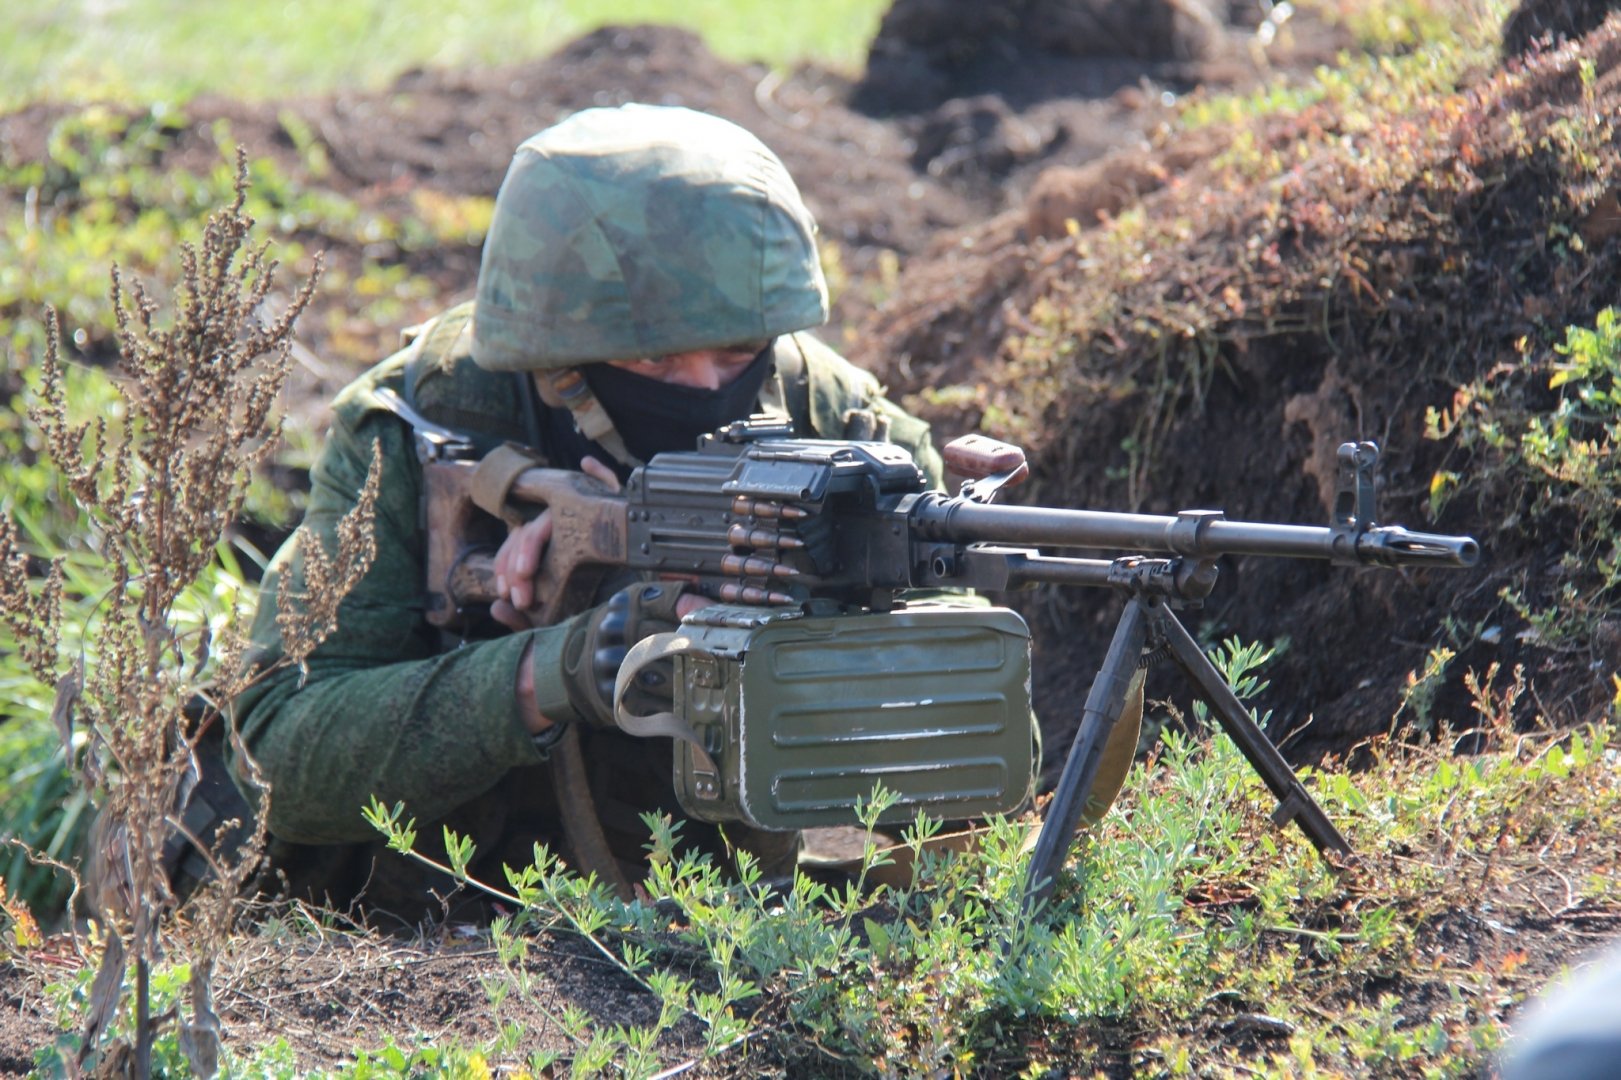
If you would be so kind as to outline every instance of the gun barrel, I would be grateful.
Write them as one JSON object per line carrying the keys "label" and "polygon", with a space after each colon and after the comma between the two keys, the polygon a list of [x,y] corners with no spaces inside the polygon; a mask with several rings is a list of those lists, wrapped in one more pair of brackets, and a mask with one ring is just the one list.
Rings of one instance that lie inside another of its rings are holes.
{"label": "gun barrel", "polygon": [[925,501],[915,512],[914,521],[929,538],[959,542],[983,542],[1123,551],[1164,552],[1193,557],[1213,557],[1232,554],[1327,559],[1347,563],[1468,567],[1479,561],[1479,544],[1471,537],[1411,532],[1399,526],[1374,526],[1361,530],[1299,525],[1228,521],[1213,511],[1189,511],[1173,516],[1052,508],[986,505],[966,500],[943,498]]}

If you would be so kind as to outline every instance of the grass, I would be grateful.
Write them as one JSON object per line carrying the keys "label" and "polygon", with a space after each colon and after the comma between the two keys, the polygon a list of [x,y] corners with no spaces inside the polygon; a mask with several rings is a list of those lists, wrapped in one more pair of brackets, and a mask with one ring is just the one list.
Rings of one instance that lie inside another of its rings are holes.
{"label": "grass", "polygon": [[1474,0],[1303,0],[1300,7],[1349,30],[1360,48],[1375,53],[1403,53],[1452,37],[1467,41],[1489,35],[1494,41],[1502,18],[1512,5],[1503,0],[1495,4],[1489,18],[1481,18],[1482,6]]}
{"label": "grass", "polygon": [[177,102],[207,90],[252,99],[324,92],[342,86],[378,89],[400,72],[414,66],[477,67],[516,63],[542,56],[576,36],[603,25],[650,22],[683,26],[702,32],[711,49],[725,58],[783,66],[809,59],[847,70],[858,70],[886,3],[881,0],[490,0],[449,6],[424,0],[349,0],[341,4],[296,0],[266,4],[241,0],[199,5],[170,0],[17,0],[8,6],[7,33],[0,36],[0,110],[41,99],[116,99],[128,103]]}
{"label": "grass", "polygon": [[[746,860],[731,878],[704,857],[678,854],[670,823],[656,823],[650,900],[624,904],[566,872],[548,853],[500,887],[513,914],[478,942],[500,959],[484,986],[489,1012],[503,1032],[484,1043],[419,1037],[359,1053],[333,1077],[480,1076],[491,1070],[649,1076],[670,1065],[657,1048],[676,1025],[698,1023],[707,1035],[685,1041],[715,1074],[740,1076],[783,1067],[792,1075],[1091,1075],[1096,1069],[1166,1076],[1462,1076],[1478,1074],[1504,1039],[1511,1007],[1553,969],[1536,955],[1560,921],[1613,917],[1621,908],[1611,839],[1621,827],[1621,746],[1607,723],[1568,734],[1516,734],[1505,719],[1516,683],[1494,672],[1475,674],[1471,714],[1440,724],[1447,740],[1423,746],[1371,743],[1372,766],[1356,774],[1327,770],[1307,778],[1361,856],[1357,865],[1337,874],[1294,832],[1274,828],[1266,789],[1226,738],[1171,734],[1133,772],[1117,810],[1081,846],[1041,918],[1021,914],[1023,826],[998,822],[976,854],[919,857],[911,882],[896,888],[827,887],[802,879],[786,892],[766,887]],[[534,986],[530,952],[556,933],[582,938],[641,987],[652,1020],[641,1025],[592,1024],[572,999]],[[234,1075],[301,1075],[289,1046],[235,1046]],[[1213,657],[1240,685],[1263,654],[1230,644]],[[57,987],[65,1018],[82,1010],[88,974]],[[521,1031],[508,1018],[520,999],[539,1006],[545,1017]],[[1467,725],[1486,751],[1460,758],[1449,750]],[[377,821],[404,845],[409,829],[381,812]],[[158,988],[183,984],[184,971],[172,968]],[[469,850],[452,842],[452,863],[464,866]],[[920,842],[932,827],[920,822],[910,836]]]}
{"label": "grass", "polygon": [[[45,307],[56,306],[72,342],[85,402],[98,401],[98,365],[110,355],[113,320],[106,275],[110,263],[161,291],[173,282],[172,250],[182,237],[194,234],[231,186],[232,131],[222,122],[205,133],[218,151],[213,166],[198,172],[172,163],[186,123],[184,111],[160,105],[133,112],[95,103],[69,113],[53,124],[43,158],[25,160],[0,148],[0,393],[11,399],[9,413],[0,416],[0,436],[13,440],[19,465],[34,460],[21,423],[27,385],[45,338]],[[301,327],[321,349],[316,370],[355,369],[393,348],[399,327],[427,306],[439,287],[407,263],[422,251],[481,243],[493,204],[492,198],[459,196],[424,188],[412,193],[407,205],[385,211],[332,189],[327,161],[296,116],[288,112],[279,121],[297,150],[297,157],[256,157],[250,164],[249,211],[260,223],[277,259],[296,272],[309,273],[316,251],[332,251],[325,287],[330,300]],[[260,482],[250,501],[250,518],[285,531],[296,522],[300,494]],[[280,457],[283,466],[308,467],[314,433],[295,425],[288,438],[299,448]],[[12,483],[39,486],[48,479],[24,471]]]}

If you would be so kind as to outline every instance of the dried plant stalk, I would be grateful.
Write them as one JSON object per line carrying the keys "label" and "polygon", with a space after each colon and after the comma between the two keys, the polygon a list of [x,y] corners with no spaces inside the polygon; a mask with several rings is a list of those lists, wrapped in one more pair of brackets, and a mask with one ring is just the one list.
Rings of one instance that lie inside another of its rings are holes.
{"label": "dried plant stalk", "polygon": [[376,490],[380,481],[382,456],[380,448],[374,444],[366,481],[355,507],[339,521],[337,529],[338,551],[329,553],[314,533],[302,526],[295,535],[298,557],[277,597],[277,623],[286,660],[306,672],[306,661],[319,643],[337,629],[339,603],[359,582],[375,557],[375,540],[371,525],[374,515]]}
{"label": "dried plant stalk", "polygon": [[[175,812],[197,774],[197,728],[183,708],[199,692],[202,657],[214,652],[211,700],[229,702],[250,680],[241,633],[229,627],[216,645],[204,630],[183,633],[173,617],[174,603],[206,570],[228,525],[239,515],[253,471],[270,454],[281,427],[273,407],[291,369],[293,324],[312,299],[320,268],[294,292],[277,318],[262,320],[278,264],[249,241],[246,154],[238,149],[234,202],[210,218],[199,247],[182,245],[173,321],[160,326],[160,306],[138,282],[128,284],[115,266],[110,277],[120,355],[117,389],[125,404],[123,424],[72,422],[53,311],[43,360],[41,404],[30,410],[57,468],[91,523],[111,584],[98,605],[97,645],[63,669],[59,649],[63,584],[60,566],[51,566],[39,588],[30,585],[29,561],[10,522],[0,519],[0,603],[25,659],[40,680],[57,685],[56,719],[71,754],[76,724],[89,735],[77,764],[81,781],[99,796],[104,850],[89,854],[116,868],[111,880],[122,895],[101,914],[109,925],[108,946],[94,988],[79,1065],[96,1052],[109,1062],[129,1048],[133,1073],[148,1076],[153,1028],[149,996],[150,967],[161,957],[163,921],[178,908],[163,860],[164,843],[182,826]],[[218,1029],[209,986],[213,962],[231,927],[241,889],[264,847],[263,811],[245,843],[238,850],[208,852],[213,878],[189,900],[180,938],[193,964],[191,1015],[181,1026],[182,1042],[195,1073],[210,1077],[218,1067]],[[345,525],[339,550],[319,556],[323,599],[333,603],[370,565],[374,475],[362,505]],[[122,996],[126,955],[136,967],[134,1048],[101,1047]],[[303,657],[335,623],[335,612],[299,629]]]}

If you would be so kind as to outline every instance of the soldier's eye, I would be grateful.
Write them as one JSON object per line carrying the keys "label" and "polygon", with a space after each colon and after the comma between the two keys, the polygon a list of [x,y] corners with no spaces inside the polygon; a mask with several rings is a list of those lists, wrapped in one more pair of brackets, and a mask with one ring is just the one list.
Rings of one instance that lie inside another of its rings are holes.
{"label": "soldier's eye", "polygon": [[752,342],[729,347],[720,350],[730,356],[741,357],[745,363],[750,362],[762,351],[766,348],[769,342]]}
{"label": "soldier's eye", "polygon": [[656,372],[668,364],[680,362],[688,357],[709,354],[717,364],[727,367],[743,367],[752,362],[768,343],[746,343],[740,345],[723,347],[711,350],[696,350],[690,353],[667,354],[636,361],[620,362],[639,372]]}

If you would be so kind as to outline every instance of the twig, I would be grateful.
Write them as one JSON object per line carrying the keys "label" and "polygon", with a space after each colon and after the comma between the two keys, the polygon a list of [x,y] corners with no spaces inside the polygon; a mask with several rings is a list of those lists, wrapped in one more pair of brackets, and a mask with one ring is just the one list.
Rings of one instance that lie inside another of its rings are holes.
{"label": "twig", "polygon": [[1553,867],[1549,867],[1550,872],[1554,874],[1565,885],[1566,903],[1558,912],[1549,912],[1550,917],[1557,918],[1573,910],[1583,902],[1576,899],[1571,881],[1561,872]]}
{"label": "twig", "polygon": [[333,370],[310,349],[297,339],[290,339],[289,348],[291,356],[304,368],[312,374],[323,379],[331,379],[334,375]]}
{"label": "twig", "polygon": [[[32,848],[24,841],[15,837],[7,837],[1,842],[19,848],[31,864],[47,866],[67,874],[72,884],[72,889],[62,909],[71,913],[74,909],[75,902],[81,891],[81,882],[76,869]],[[88,962],[79,937],[77,925],[69,919],[69,935],[76,956],[83,962]]]}
{"label": "twig", "polygon": [[773,68],[754,87],[754,98],[758,107],[768,116],[776,122],[792,129],[802,130],[809,126],[810,120],[798,112],[787,113],[776,103],[775,94],[783,80],[780,72]]}

